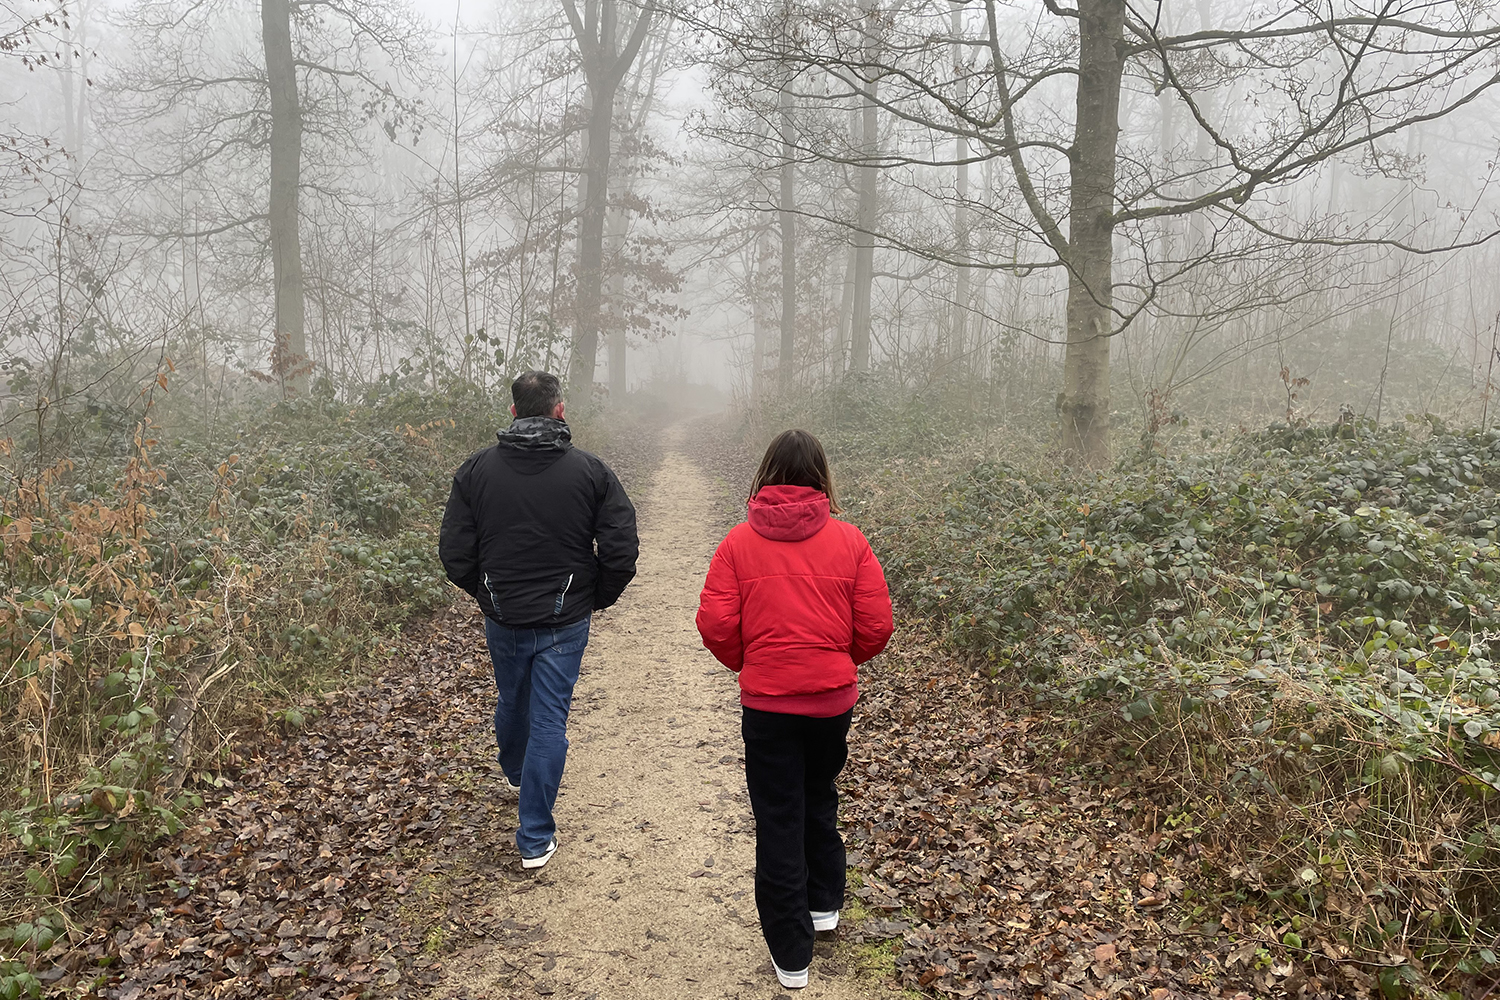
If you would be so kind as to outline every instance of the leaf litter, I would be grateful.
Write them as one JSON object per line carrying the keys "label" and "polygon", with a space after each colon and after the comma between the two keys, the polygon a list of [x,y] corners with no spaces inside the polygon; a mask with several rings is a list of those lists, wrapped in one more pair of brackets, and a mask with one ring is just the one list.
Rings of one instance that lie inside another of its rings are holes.
{"label": "leaf litter", "polygon": [[853,894],[869,916],[846,932],[855,942],[893,942],[899,985],[935,995],[965,997],[1167,997],[1342,996],[1374,989],[1375,979],[1341,954],[1292,954],[1259,925],[1254,907],[1212,893],[1213,862],[1190,830],[1166,830],[1150,789],[1123,769],[1101,765],[1089,754],[1070,761],[1056,715],[1019,697],[1009,696],[922,634],[900,628],[890,650],[865,669],[842,787]]}
{"label": "leaf litter", "polygon": [[265,732],[239,767],[225,773],[188,830],[159,848],[141,876],[148,889],[103,908],[69,945],[57,945],[52,988],[112,1000],[165,997],[355,997],[372,988],[382,997],[424,996],[441,975],[443,954],[483,938],[535,940],[543,929],[495,921],[483,909],[498,858],[513,854],[514,807],[491,794],[496,782],[488,714],[493,683],[473,611],[461,606],[414,628],[383,675],[361,688],[303,704],[307,729],[287,735]]}

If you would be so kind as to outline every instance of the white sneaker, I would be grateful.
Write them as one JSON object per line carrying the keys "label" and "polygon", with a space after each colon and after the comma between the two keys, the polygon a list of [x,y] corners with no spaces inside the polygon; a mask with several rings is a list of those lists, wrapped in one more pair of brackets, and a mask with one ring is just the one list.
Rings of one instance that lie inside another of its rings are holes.
{"label": "white sneaker", "polygon": [[796,989],[805,988],[809,981],[809,969],[805,968],[798,972],[787,972],[776,966],[773,959],[773,967],[779,982],[782,987],[789,989]]}
{"label": "white sneaker", "polygon": [[518,784],[511,782],[509,778],[502,773],[500,785],[502,793],[502,798],[509,801],[518,799],[520,788]]}
{"label": "white sneaker", "polygon": [[810,911],[814,931],[830,931],[837,928],[839,921],[839,910],[831,911]]}
{"label": "white sneaker", "polygon": [[522,857],[521,864],[524,869],[538,869],[546,865],[552,856],[556,853],[558,846],[557,838],[553,837],[542,854],[532,857]]}

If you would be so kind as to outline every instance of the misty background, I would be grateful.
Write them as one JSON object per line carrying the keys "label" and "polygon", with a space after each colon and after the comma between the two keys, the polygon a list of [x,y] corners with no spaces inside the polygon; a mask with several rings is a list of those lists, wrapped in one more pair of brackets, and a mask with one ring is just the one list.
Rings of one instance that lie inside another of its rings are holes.
{"label": "misty background", "polygon": [[[133,426],[142,389],[167,372],[179,416],[214,423],[226,404],[313,392],[354,400],[375,384],[436,387],[453,378],[492,388],[531,366],[568,371],[576,406],[585,381],[613,400],[647,384],[694,382],[749,403],[766,391],[814,393],[857,373],[963,401],[977,420],[1023,426],[1092,461],[1108,454],[1106,422],[1118,443],[1192,427],[1417,414],[1483,419],[1497,337],[1495,13],[1481,5],[1251,5],[1203,0],[1098,5],[1098,29],[1121,39],[1115,66],[1080,68],[1080,18],[1039,3],[727,4],[677,8],[604,0],[574,8],[554,3],[78,3],[8,0],[0,60],[0,322],[6,434],[47,438],[86,418]],[[1093,198],[1114,213],[1103,232],[1073,231]],[[1069,298],[1091,300],[1100,315],[1070,314]]]}

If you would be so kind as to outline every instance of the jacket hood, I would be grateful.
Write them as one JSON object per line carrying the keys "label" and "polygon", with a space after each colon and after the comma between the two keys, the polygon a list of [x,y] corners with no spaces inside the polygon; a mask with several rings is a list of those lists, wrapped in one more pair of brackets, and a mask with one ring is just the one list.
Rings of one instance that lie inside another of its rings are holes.
{"label": "jacket hood", "polygon": [[757,533],[766,538],[779,541],[801,541],[819,532],[830,521],[830,506],[828,496],[820,490],[802,486],[774,485],[762,487],[748,502],[748,522]]}
{"label": "jacket hood", "polygon": [[497,434],[499,443],[504,447],[525,451],[564,451],[571,447],[571,432],[566,422],[547,416],[516,418],[511,425]]}

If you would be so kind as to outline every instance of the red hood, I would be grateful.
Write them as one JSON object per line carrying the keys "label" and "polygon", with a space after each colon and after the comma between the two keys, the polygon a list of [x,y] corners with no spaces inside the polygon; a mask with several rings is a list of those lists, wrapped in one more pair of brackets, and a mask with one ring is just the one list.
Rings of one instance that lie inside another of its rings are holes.
{"label": "red hood", "polygon": [[757,533],[766,538],[779,541],[801,541],[818,533],[830,520],[830,506],[828,496],[820,490],[801,486],[775,485],[763,487],[748,503],[748,522]]}

